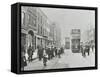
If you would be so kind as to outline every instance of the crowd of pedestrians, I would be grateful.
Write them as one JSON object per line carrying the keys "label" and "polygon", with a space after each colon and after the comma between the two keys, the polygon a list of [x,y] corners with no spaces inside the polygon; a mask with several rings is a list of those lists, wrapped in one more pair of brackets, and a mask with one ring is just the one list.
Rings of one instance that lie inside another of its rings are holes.
{"label": "crowd of pedestrians", "polygon": [[[54,57],[59,58],[61,58],[61,55],[64,54],[64,48],[62,47],[46,46],[45,48],[41,45],[40,47],[39,44],[35,50],[33,50],[35,49],[31,46],[28,47],[27,52],[26,51],[24,46],[21,46],[21,66],[22,68],[20,69],[24,70],[24,67],[28,65],[27,64],[33,61],[34,52],[36,52],[37,57],[35,58],[38,59],[38,61],[42,61],[43,62],[43,66],[46,67],[47,65],[47,61],[49,61],[53,59]],[[83,57],[84,57],[88,56],[86,55],[87,53],[89,57],[90,53],[91,52],[95,51],[93,46],[86,45],[82,45],[80,46],[80,50],[81,52]]]}
{"label": "crowd of pedestrians", "polygon": [[51,60],[55,57],[61,58],[61,56],[60,55],[64,53],[64,51],[63,47],[59,48],[53,46],[49,46],[44,48],[42,46],[38,46],[37,49],[38,49],[38,53],[37,51],[38,55],[37,53],[39,61],[43,60],[41,61],[43,61],[43,65],[46,66],[47,66],[47,63],[45,63],[49,60]]}
{"label": "crowd of pedestrians", "polygon": [[80,50],[81,52],[83,57],[86,57],[86,53],[87,53],[89,57],[90,54],[90,51],[94,52],[94,46],[86,45],[82,45],[80,46]]}
{"label": "crowd of pedestrians", "polygon": [[24,70],[24,67],[28,65],[26,64],[29,63],[33,61],[33,58],[32,57],[34,56],[34,52],[38,53],[37,54],[37,58],[38,60],[43,62],[43,66],[47,66],[47,62],[48,60],[52,60],[54,57],[59,58],[61,58],[61,54],[65,53],[64,52],[64,48],[62,47],[58,48],[53,46],[48,46],[44,48],[42,45],[40,47],[39,44],[35,50],[33,50],[32,46],[29,46],[26,53],[25,48],[23,45],[21,48],[21,69]]}

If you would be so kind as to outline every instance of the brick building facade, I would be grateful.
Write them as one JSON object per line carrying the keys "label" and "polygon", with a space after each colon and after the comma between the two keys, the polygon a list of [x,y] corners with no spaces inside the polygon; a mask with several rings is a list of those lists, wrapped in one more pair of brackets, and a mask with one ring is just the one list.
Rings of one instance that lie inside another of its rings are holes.
{"label": "brick building facade", "polygon": [[25,7],[25,6],[21,8],[21,45],[25,47],[26,50],[26,52],[29,47],[29,46],[33,46],[32,47],[34,51],[38,45],[43,46],[44,48],[49,45],[53,45],[58,47],[59,46],[60,46],[61,37],[60,34],[61,36],[60,28],[58,28],[56,23],[52,23],[45,14],[40,8],[32,7]]}

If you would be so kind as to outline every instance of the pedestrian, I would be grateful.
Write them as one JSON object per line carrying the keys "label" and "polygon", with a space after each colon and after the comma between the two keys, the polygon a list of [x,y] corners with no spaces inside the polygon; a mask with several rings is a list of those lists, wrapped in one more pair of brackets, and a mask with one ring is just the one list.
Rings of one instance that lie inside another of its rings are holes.
{"label": "pedestrian", "polygon": [[41,61],[43,57],[43,49],[40,45],[38,51],[39,62],[40,61]]}
{"label": "pedestrian", "polygon": [[55,54],[55,57],[57,57],[57,48],[55,46],[54,50]]}
{"label": "pedestrian", "polygon": [[81,44],[80,48],[82,55],[83,56],[84,56],[83,47]]}
{"label": "pedestrian", "polygon": [[28,65],[27,64],[25,54],[25,49],[22,45],[21,48],[21,70],[24,70],[24,67]]}
{"label": "pedestrian", "polygon": [[32,60],[32,56],[33,52],[32,54],[32,49],[31,45],[30,45],[27,52],[28,54],[28,61],[31,62]]}
{"label": "pedestrian", "polygon": [[43,65],[46,66],[47,66],[47,61],[48,55],[47,57],[46,49],[44,49],[43,52]]}
{"label": "pedestrian", "polygon": [[32,58],[33,60],[37,58],[38,58],[38,45],[35,50],[33,52]]}
{"label": "pedestrian", "polygon": [[86,57],[86,46],[83,46],[83,56]]}
{"label": "pedestrian", "polygon": [[87,48],[87,52],[89,57],[90,51],[90,46],[88,44]]}
{"label": "pedestrian", "polygon": [[50,47],[48,47],[46,51],[48,56],[48,60],[52,59],[51,58],[51,54]]}
{"label": "pedestrian", "polygon": [[27,62],[28,64],[28,53],[25,52],[26,63]]}
{"label": "pedestrian", "polygon": [[51,52],[50,50],[51,54],[51,60],[54,56],[54,49],[52,45],[51,47]]}
{"label": "pedestrian", "polygon": [[33,55],[35,51],[34,46],[33,45],[31,48],[31,53],[30,57],[31,63],[33,59]]}
{"label": "pedestrian", "polygon": [[95,48],[93,44],[92,46],[92,51],[93,53]]}
{"label": "pedestrian", "polygon": [[58,57],[61,58],[61,50],[62,49],[58,48]]}

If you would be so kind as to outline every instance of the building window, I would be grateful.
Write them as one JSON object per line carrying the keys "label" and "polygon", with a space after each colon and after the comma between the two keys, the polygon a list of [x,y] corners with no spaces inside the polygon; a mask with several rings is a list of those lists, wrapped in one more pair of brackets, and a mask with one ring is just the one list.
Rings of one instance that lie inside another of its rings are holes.
{"label": "building window", "polygon": [[25,14],[26,13],[22,12],[22,25],[25,25]]}
{"label": "building window", "polygon": [[32,21],[33,19],[32,24],[33,25],[36,27],[36,21],[35,17],[32,17]]}
{"label": "building window", "polygon": [[40,27],[38,23],[38,35],[40,32],[39,27]]}
{"label": "building window", "polygon": [[27,24],[29,24],[30,19],[30,15],[28,13],[27,18],[27,22],[28,20]]}
{"label": "building window", "polygon": [[32,26],[35,26],[36,28],[36,20],[34,16],[30,14],[29,13],[28,20],[29,23],[28,24]]}
{"label": "building window", "polygon": [[31,25],[31,15],[29,13],[28,18],[28,24]]}

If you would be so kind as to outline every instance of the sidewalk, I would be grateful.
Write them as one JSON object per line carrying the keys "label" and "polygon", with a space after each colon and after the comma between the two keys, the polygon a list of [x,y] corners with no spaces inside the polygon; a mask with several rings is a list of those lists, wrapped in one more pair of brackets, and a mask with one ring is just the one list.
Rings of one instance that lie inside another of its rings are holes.
{"label": "sidewalk", "polygon": [[44,68],[43,61],[38,61],[40,60],[36,59],[29,63],[28,64],[24,69],[25,70],[38,70],[49,69],[53,69],[53,67],[57,62],[59,58],[54,57],[52,60],[48,60],[47,62],[47,66],[45,67]]}

